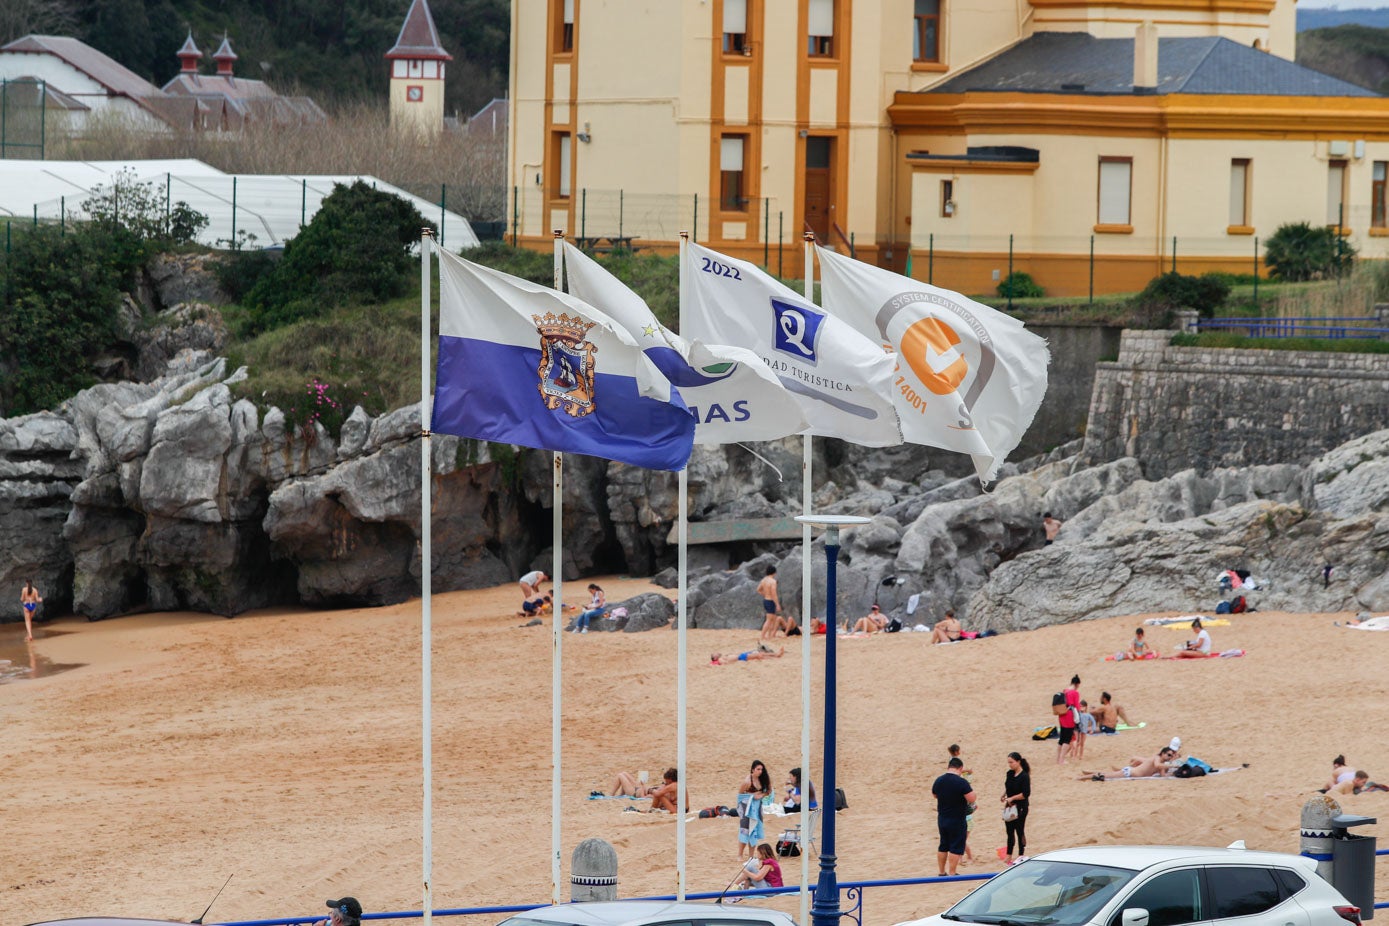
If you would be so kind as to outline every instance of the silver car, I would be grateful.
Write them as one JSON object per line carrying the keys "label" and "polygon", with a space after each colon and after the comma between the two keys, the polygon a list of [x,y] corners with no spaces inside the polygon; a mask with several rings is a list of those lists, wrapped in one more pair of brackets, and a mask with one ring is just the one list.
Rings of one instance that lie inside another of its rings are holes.
{"label": "silver car", "polygon": [[958,926],[963,923],[990,926],[1322,926],[1360,926],[1360,911],[1316,873],[1316,862],[1303,856],[1241,849],[1161,846],[1096,846],[1048,852],[1015,865],[988,881],[941,914],[901,924],[905,926]]}
{"label": "silver car", "polygon": [[647,901],[627,901],[574,903],[549,906],[517,914],[503,921],[499,926],[797,926],[793,918],[777,911],[740,904],[734,905],[687,902]]}

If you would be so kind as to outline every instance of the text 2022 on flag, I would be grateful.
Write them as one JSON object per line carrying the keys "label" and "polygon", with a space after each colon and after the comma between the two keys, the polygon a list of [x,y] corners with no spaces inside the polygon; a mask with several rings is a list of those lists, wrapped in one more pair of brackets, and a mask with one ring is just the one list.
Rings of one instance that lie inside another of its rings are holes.
{"label": "text 2022 on flag", "polygon": [[897,414],[888,393],[895,360],[872,339],[867,338],[770,277],[754,265],[691,243],[687,248],[683,275],[686,282],[683,321],[689,336],[713,343],[732,344],[753,350],[797,400],[809,424],[808,434],[835,437],[868,446],[890,446],[902,443]]}
{"label": "text 2022 on flag", "polygon": [[652,469],[679,470],[686,465],[693,444],[694,420],[678,394],[619,325],[579,299],[473,263],[440,250],[440,331],[432,427],[438,432],[553,451],[586,454]]}
{"label": "text 2022 on flag", "polygon": [[904,440],[971,454],[979,479],[992,482],[1006,457],[1017,447],[1046,393],[1049,352],[1045,340],[1028,331],[1016,319],[962,296],[817,247],[820,262],[824,308],[862,333],[890,346],[900,358],[892,384],[892,395],[900,415]]}
{"label": "text 2022 on flag", "polygon": [[773,440],[801,431],[807,425],[798,404],[756,354],[744,348],[705,344],[684,338],[661,325],[643,299],[579,249],[566,242],[564,250],[569,292],[600,310],[627,330],[661,372],[675,385],[696,417],[695,441],[704,444]]}

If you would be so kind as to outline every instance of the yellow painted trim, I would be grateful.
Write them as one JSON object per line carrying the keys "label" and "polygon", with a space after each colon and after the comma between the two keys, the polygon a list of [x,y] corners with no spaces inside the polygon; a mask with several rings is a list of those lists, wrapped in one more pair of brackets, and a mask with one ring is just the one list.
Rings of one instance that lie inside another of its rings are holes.
{"label": "yellow painted trim", "polygon": [[1227,226],[1226,235],[1242,235],[1246,236],[1255,234],[1255,229],[1251,226],[1235,225]]}
{"label": "yellow painted trim", "polygon": [[1134,229],[1131,224],[1097,224],[1093,226],[1093,231],[1098,234],[1132,234]]}
{"label": "yellow painted trim", "polygon": [[914,171],[930,173],[1035,173],[1039,166],[1039,162],[997,162],[972,160],[965,158],[953,159],[922,161],[908,160]]}
{"label": "yellow painted trim", "polygon": [[943,73],[949,71],[950,65],[944,62],[918,62],[914,61],[910,68],[912,72],[925,73]]}
{"label": "yellow painted trim", "polygon": [[1063,9],[1068,8],[1086,8],[1093,5],[1108,8],[1152,10],[1156,9],[1184,11],[1190,13],[1252,13],[1269,14],[1276,5],[1274,0],[1029,0],[1030,5],[1035,8]]}
{"label": "yellow painted trim", "polygon": [[1150,21],[1160,26],[1179,25],[1206,27],[1219,26],[1223,28],[1236,28],[1251,29],[1263,31],[1268,28],[1266,23],[1217,22],[1212,19],[1194,19],[1158,18],[1138,16],[1132,17],[1039,16],[1034,18],[1033,23],[1041,25],[1081,24],[1095,24],[1099,23],[1132,25]]}
{"label": "yellow painted trim", "polygon": [[1370,227],[1368,230],[1368,237],[1389,237],[1389,227]]}
{"label": "yellow painted trim", "polygon": [[1389,141],[1389,97],[1301,97],[1238,95],[1094,95],[1048,93],[982,92],[939,94],[898,91],[888,112],[894,128],[979,133],[1194,138],[1336,140],[1349,136],[1374,141]]}

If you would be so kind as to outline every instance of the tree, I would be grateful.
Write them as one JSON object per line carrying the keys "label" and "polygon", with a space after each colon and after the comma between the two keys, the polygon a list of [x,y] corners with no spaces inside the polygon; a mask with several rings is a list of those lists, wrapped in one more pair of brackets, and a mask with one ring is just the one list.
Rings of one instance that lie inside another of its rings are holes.
{"label": "tree", "polygon": [[1265,243],[1265,262],[1274,277],[1284,281],[1293,282],[1327,278],[1343,275],[1352,266],[1356,252],[1353,245],[1339,235],[1334,227],[1316,226],[1303,222],[1282,225]]}
{"label": "tree", "polygon": [[5,0],[0,6],[0,46],[30,34],[60,35],[72,33],[76,23],[73,0]]}
{"label": "tree", "polygon": [[404,294],[409,287],[410,249],[418,241],[421,228],[432,227],[410,203],[358,181],[349,186],[337,184],[308,225],[286,244],[283,259],[252,288],[246,299],[253,329],[264,330],[321,314],[325,307],[353,302],[379,302]]}

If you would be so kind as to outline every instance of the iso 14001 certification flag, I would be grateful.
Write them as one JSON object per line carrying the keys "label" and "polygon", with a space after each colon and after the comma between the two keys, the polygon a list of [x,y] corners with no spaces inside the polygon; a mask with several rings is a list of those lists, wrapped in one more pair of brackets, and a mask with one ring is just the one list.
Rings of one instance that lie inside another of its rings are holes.
{"label": "iso 14001 certification flag", "polygon": [[624,330],[604,314],[576,298],[440,251],[440,330],[432,427],[438,432],[553,451],[587,454],[647,468],[676,471],[685,467],[692,448],[695,422],[683,400]]}
{"label": "iso 14001 certification flag", "polygon": [[818,247],[825,309],[897,353],[898,360],[891,387],[906,441],[970,454],[981,482],[991,482],[1009,454],[1017,447],[1045,395],[1050,354],[1045,340],[1026,330],[1018,320],[968,298]]}

